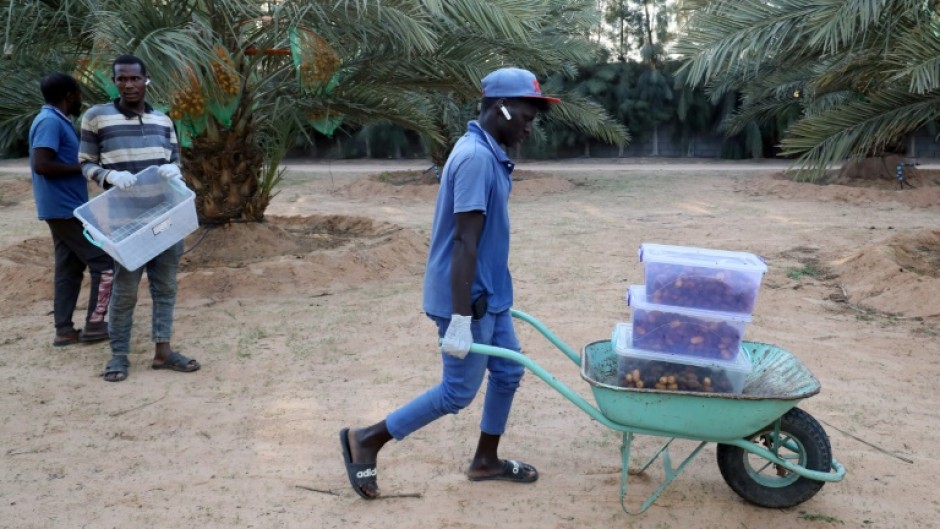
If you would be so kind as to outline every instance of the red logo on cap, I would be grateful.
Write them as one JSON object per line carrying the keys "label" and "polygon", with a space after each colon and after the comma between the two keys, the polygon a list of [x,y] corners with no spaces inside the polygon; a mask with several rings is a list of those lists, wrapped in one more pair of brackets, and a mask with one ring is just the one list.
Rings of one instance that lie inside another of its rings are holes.
{"label": "red logo on cap", "polygon": [[541,91],[539,82],[537,79],[533,79],[532,84],[533,82],[533,88],[535,93],[540,94],[541,94]]}

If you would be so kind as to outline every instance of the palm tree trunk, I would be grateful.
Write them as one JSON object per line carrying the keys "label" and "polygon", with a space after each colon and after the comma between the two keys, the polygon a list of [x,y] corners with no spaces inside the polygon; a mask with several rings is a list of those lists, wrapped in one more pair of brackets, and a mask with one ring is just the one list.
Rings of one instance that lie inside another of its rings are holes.
{"label": "palm tree trunk", "polygon": [[248,134],[237,134],[228,130],[221,132],[219,140],[214,141],[202,136],[194,139],[192,147],[183,151],[184,169],[188,182],[196,193],[196,209],[201,224],[223,224],[234,220],[243,219],[246,207],[257,194],[260,171],[263,164],[263,154],[257,146],[252,144]]}
{"label": "palm tree trunk", "polygon": [[652,146],[652,151],[651,156],[659,156],[659,129],[658,125],[653,125]]}
{"label": "palm tree trunk", "polygon": [[194,138],[192,146],[182,150],[183,169],[187,182],[196,194],[196,211],[201,224],[222,224],[237,220],[258,220],[258,214],[262,215],[270,197],[260,192],[259,183],[265,155],[253,137],[252,126],[227,128],[217,127],[216,132]]}

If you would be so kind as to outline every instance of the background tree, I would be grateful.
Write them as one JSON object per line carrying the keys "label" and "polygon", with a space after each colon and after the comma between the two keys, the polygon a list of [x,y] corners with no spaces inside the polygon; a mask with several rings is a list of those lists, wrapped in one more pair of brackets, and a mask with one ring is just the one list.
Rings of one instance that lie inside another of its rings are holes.
{"label": "background tree", "polygon": [[733,132],[748,123],[774,123],[785,128],[781,154],[798,156],[800,166],[814,168],[813,175],[819,177],[830,163],[902,151],[905,137],[940,118],[940,3],[927,0],[888,0],[865,2],[849,0],[783,0],[771,3],[758,0],[686,0],[682,5],[688,12],[688,24],[675,49],[687,60],[683,73],[692,86],[707,86],[714,98],[740,90],[743,105],[728,125]]}
{"label": "background tree", "polygon": [[[599,62],[579,66],[577,77],[567,78],[559,73],[551,79],[552,85],[560,85],[568,98],[579,98],[583,105],[594,104],[606,110],[609,115],[620,123],[628,123],[620,109],[619,102],[623,87],[627,80],[623,73],[624,65],[620,63],[608,63],[603,61],[603,57],[599,57]],[[551,133],[546,136],[552,149],[581,146],[585,157],[591,157],[591,137],[576,129],[562,124],[550,124]]]}
{"label": "background tree", "polygon": [[662,69],[667,55],[666,50],[673,38],[671,27],[675,20],[674,3],[651,0],[608,0],[605,11],[605,21],[613,30],[611,36],[617,49],[617,60],[626,62],[628,56],[635,56],[645,67],[636,80],[635,101],[641,106],[652,130],[651,156],[659,156],[659,126],[673,118],[672,105],[673,97],[672,80]]}
{"label": "background tree", "polygon": [[[598,17],[592,0],[399,0],[393,3],[362,0],[286,0],[268,3],[249,0],[184,0],[168,3],[139,0],[39,0],[27,3],[10,3],[8,16],[27,22],[15,25],[5,36],[6,60],[0,62],[0,139],[8,144],[21,136],[41,101],[35,84],[43,72],[55,69],[75,72],[94,101],[108,97],[111,58],[120,53],[135,53],[146,62],[152,79],[151,98],[168,111],[180,130],[185,177],[197,194],[197,210],[203,223],[262,219],[280,177],[279,163],[298,135],[312,129],[328,135],[342,124],[388,123],[421,133],[438,154],[446,153],[454,136],[451,118],[438,110],[468,104],[480,97],[479,79],[495,67],[511,64],[526,67],[542,75],[559,70],[575,75],[570,65],[595,51],[583,35]],[[548,119],[564,122],[609,142],[623,141],[626,131],[595,106],[579,107],[576,99],[554,108]]]}

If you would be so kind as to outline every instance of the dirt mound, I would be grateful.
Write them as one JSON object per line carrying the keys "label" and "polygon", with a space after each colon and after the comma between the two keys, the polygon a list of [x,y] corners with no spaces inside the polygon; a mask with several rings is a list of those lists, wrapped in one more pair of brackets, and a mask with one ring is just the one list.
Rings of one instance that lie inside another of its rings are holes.
{"label": "dirt mound", "polygon": [[49,236],[29,239],[0,251],[0,282],[3,286],[0,302],[9,308],[20,307],[44,299],[52,299],[53,291],[53,245]]}
{"label": "dirt mound", "polygon": [[837,183],[821,184],[794,182],[786,173],[781,172],[768,174],[744,181],[739,186],[739,191],[752,196],[774,196],[787,199],[827,202],[839,202],[862,206],[894,202],[911,207],[924,208],[940,208],[940,171],[930,170],[921,170],[909,180],[916,188],[899,189],[896,180],[891,181],[879,178],[867,179],[847,179],[836,176],[833,181],[846,182],[841,184]]}
{"label": "dirt mound", "polygon": [[854,254],[829,264],[839,275],[839,281],[852,304],[887,313],[903,315],[907,317],[940,318],[940,266],[940,230],[926,230],[913,234],[896,235],[877,244],[864,247]]}
{"label": "dirt mound", "polygon": [[0,262],[6,262],[17,265],[38,266],[43,266],[52,267],[54,253],[51,238],[47,237],[42,237],[24,240],[22,243],[0,250]]}
{"label": "dirt mound", "polygon": [[400,230],[398,226],[383,222],[377,222],[367,218],[332,215],[333,216],[270,217],[263,223],[253,223],[235,224],[198,230],[187,239],[187,252],[181,262],[183,271],[199,268],[220,266],[237,268],[255,262],[282,257],[300,257],[311,252],[336,248],[360,239],[365,240],[380,238]]}
{"label": "dirt mound", "polygon": [[904,164],[903,171],[904,180],[913,185],[919,187],[926,185],[933,185],[929,181],[937,176],[929,171],[922,171],[915,165],[908,165],[908,158],[897,155],[888,155],[888,156],[847,161],[827,183],[860,187],[869,187],[887,189],[895,189],[899,187],[897,177],[899,164]]}
{"label": "dirt mound", "polygon": [[267,297],[290,293],[320,295],[356,286],[366,282],[402,274],[416,274],[422,272],[428,246],[424,237],[395,225],[365,218],[335,216],[269,217],[265,223],[236,224],[194,233],[187,241],[188,253],[183,257],[180,285],[180,298],[206,298],[212,300],[235,297]]}
{"label": "dirt mound", "polygon": [[424,171],[401,171],[383,172],[369,178],[376,181],[394,186],[411,185],[436,185],[438,182],[436,174],[433,170],[426,170]]}
{"label": "dirt mound", "polygon": [[[570,181],[552,174],[532,171],[515,171],[513,174],[514,180],[512,192],[512,197],[531,197],[555,194],[569,191],[576,187]],[[517,173],[522,173],[517,179]]]}
{"label": "dirt mound", "polygon": [[[331,216],[271,217],[264,223],[236,224],[198,230],[188,237],[179,275],[179,299],[218,299],[236,297],[266,297],[289,293],[325,294],[360,285],[365,282],[403,274],[417,274],[422,271],[427,252],[425,237],[392,224],[359,217]],[[0,251],[0,281],[5,285],[1,301],[9,308],[51,299],[53,290],[53,254],[50,239],[43,237],[28,240]]]}
{"label": "dirt mound", "polygon": [[351,199],[358,199],[378,203],[384,203],[402,201],[433,202],[437,196],[438,184],[407,184],[399,185],[377,180],[374,176],[355,181],[350,184],[339,189],[338,194]]}
{"label": "dirt mound", "polygon": [[[425,201],[435,201],[439,186],[433,171],[395,171],[393,172],[384,172],[358,180],[340,189],[339,193],[350,198],[381,202],[406,200]],[[516,170],[512,174],[513,183],[512,197],[531,197],[564,192],[575,188],[570,181],[552,174],[538,171]]]}
{"label": "dirt mound", "polygon": [[30,181],[20,180],[14,180],[10,181],[4,181],[0,182],[0,207],[14,206],[31,197],[32,189],[32,185]]}

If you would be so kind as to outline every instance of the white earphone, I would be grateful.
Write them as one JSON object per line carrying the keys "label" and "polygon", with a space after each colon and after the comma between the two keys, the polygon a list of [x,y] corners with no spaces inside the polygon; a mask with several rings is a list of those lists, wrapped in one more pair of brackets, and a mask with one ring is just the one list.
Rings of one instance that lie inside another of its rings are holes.
{"label": "white earphone", "polygon": [[149,80],[148,78],[145,82],[145,85],[149,85],[151,82],[150,78]]}
{"label": "white earphone", "polygon": [[512,118],[509,112],[505,106],[501,104],[502,105],[499,105],[501,111],[503,115],[507,121],[512,119]]}

